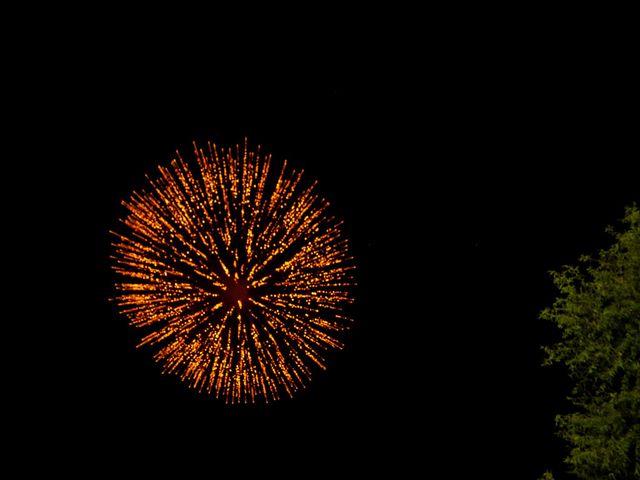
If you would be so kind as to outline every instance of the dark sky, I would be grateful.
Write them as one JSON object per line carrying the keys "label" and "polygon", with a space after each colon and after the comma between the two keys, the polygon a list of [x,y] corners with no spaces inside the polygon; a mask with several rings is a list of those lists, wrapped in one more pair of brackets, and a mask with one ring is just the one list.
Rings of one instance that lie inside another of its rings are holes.
{"label": "dark sky", "polygon": [[[75,296],[60,301],[70,316],[55,388],[62,401],[51,413],[55,425],[74,436],[70,451],[94,465],[116,465],[130,456],[157,466],[167,462],[202,465],[204,471],[222,466],[284,473],[389,471],[393,478],[406,478],[410,472],[451,472],[446,478],[493,472],[499,477],[530,479],[560,462],[562,453],[553,434],[553,416],[563,409],[567,387],[561,371],[541,368],[540,344],[555,338],[552,329],[537,320],[538,313],[555,296],[547,272],[607,245],[604,228],[622,216],[624,206],[640,199],[637,177],[637,78],[623,52],[584,46],[501,42],[480,47],[472,42],[454,50],[432,47],[410,52],[349,53],[336,59],[328,53],[272,65],[266,52],[256,64],[181,57],[180,52],[105,54],[89,61],[71,88],[73,100],[57,95],[51,102],[52,120],[60,110],[73,116],[59,147],[69,157],[60,167],[69,184],[58,194],[74,232],[61,240]],[[244,138],[305,169],[344,219],[357,258],[359,283],[354,328],[345,338],[348,348],[331,356],[328,371],[318,373],[308,389],[293,399],[270,405],[228,407],[215,399],[189,391],[175,378],[161,376],[149,350],[135,350],[138,338],[107,300],[113,294],[108,231],[123,212],[118,202],[144,183],[144,174],[171,159],[175,148],[190,152],[191,140],[237,143]]]}

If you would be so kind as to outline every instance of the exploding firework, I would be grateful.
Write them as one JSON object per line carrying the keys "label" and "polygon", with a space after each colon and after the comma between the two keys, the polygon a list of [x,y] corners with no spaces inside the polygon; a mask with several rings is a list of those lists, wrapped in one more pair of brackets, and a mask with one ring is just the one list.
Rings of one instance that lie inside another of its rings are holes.
{"label": "exploding firework", "polygon": [[214,394],[230,403],[278,400],[284,394],[291,396],[310,381],[314,365],[324,369],[327,350],[342,348],[340,332],[348,327],[351,320],[343,311],[352,300],[353,264],[339,221],[328,214],[329,204],[316,193],[315,184],[304,185],[301,172],[289,170],[285,161],[281,169],[273,170],[271,155],[249,150],[246,143],[226,150],[210,143],[205,151],[194,144],[195,156],[192,162],[185,162],[178,152],[170,167],[160,167],[157,179],[148,178],[148,189],[135,193],[123,204],[127,211],[114,240],[113,267],[118,276],[116,304],[133,326],[146,329],[139,346],[148,345],[155,348],[155,360],[163,365],[163,372],[176,374],[191,387]]}

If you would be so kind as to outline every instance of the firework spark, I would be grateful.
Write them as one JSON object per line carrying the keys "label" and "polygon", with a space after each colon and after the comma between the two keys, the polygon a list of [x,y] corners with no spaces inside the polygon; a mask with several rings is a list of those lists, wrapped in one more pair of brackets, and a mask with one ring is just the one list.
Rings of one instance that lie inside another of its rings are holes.
{"label": "firework spark", "polygon": [[348,327],[351,320],[342,310],[352,301],[353,263],[339,222],[327,213],[329,204],[316,193],[315,184],[303,186],[302,172],[291,171],[285,162],[279,172],[272,169],[271,156],[249,150],[246,140],[244,146],[226,149],[209,143],[206,151],[195,146],[195,160],[189,164],[178,154],[168,168],[160,167],[157,179],[148,178],[148,190],[133,193],[123,204],[127,211],[119,232],[114,232],[113,269],[122,277],[117,285],[117,305],[132,325],[147,330],[138,346],[149,345],[156,349],[155,360],[163,365],[163,372],[176,374],[191,387],[214,394],[230,403],[278,400],[284,394],[291,396],[310,380],[314,365],[325,369],[325,351],[343,348],[338,334]]}

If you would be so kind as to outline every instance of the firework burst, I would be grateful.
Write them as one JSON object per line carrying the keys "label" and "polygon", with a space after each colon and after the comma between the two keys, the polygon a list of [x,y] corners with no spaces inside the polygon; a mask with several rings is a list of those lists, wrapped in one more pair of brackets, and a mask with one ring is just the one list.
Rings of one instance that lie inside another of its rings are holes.
{"label": "firework burst", "polygon": [[284,395],[291,396],[310,380],[314,365],[325,369],[325,351],[343,348],[338,336],[352,321],[342,311],[351,298],[353,264],[339,222],[327,212],[329,204],[316,193],[315,184],[304,186],[301,172],[289,170],[285,161],[281,169],[273,170],[271,156],[249,150],[245,145],[227,149],[209,143],[206,151],[194,145],[196,159],[188,163],[178,154],[168,167],[159,167],[159,175],[154,179],[148,177],[148,190],[136,192],[123,205],[128,210],[114,241],[113,269],[119,274],[117,305],[132,325],[146,330],[139,345],[149,345],[155,349],[154,359],[163,365],[163,372],[176,374],[191,387],[214,394],[230,403],[277,400]]}

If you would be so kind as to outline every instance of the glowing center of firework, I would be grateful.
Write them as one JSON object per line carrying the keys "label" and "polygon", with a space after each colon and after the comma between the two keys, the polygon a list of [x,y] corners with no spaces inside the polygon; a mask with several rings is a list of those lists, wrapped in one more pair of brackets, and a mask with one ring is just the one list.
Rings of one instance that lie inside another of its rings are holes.
{"label": "glowing center of firework", "polygon": [[230,278],[226,283],[225,288],[223,291],[223,298],[226,303],[233,305],[237,304],[240,306],[249,299],[249,286],[245,280],[237,278]]}

